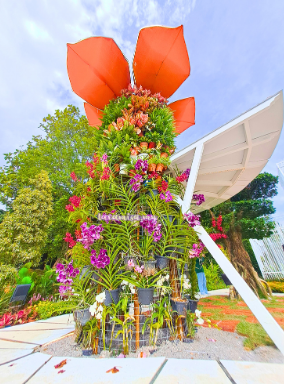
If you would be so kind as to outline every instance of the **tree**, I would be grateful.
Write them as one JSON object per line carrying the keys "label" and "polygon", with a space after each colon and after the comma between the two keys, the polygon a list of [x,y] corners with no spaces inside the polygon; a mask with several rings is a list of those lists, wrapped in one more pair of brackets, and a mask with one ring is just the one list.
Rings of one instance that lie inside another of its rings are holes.
{"label": "tree", "polygon": [[213,208],[209,211],[202,213],[202,218],[205,225],[209,225],[211,221],[212,217],[218,217],[220,214],[223,218],[223,229],[227,237],[223,240],[231,261],[233,265],[256,294],[260,292],[267,298],[267,292],[264,285],[267,287],[268,292],[270,292],[268,285],[260,279],[252,264],[248,253],[243,244],[243,240],[251,238],[261,239],[270,236],[274,227],[274,223],[270,220],[268,215],[272,214],[276,211],[270,198],[277,194],[277,189],[278,177],[268,173],[262,173],[255,178],[249,185],[236,195],[229,200]]}
{"label": "tree", "polygon": [[30,187],[22,188],[12,204],[13,211],[6,214],[3,221],[0,225],[0,264],[9,264],[14,266],[18,266],[30,261],[35,265],[39,264],[44,246],[47,238],[48,229],[51,223],[52,210],[52,186],[46,171],[41,171],[34,179],[30,179]]}
{"label": "tree", "polygon": [[95,129],[89,126],[86,117],[80,115],[79,109],[70,105],[62,111],[57,110],[53,116],[49,115],[44,119],[40,127],[45,133],[45,137],[39,136],[34,136],[25,149],[17,150],[13,153],[5,154],[6,165],[0,169],[0,200],[7,208],[11,209],[14,200],[19,190],[29,185],[29,179],[35,177],[42,169],[48,172],[52,186],[52,193],[54,206],[53,223],[49,230],[46,246],[43,251],[48,254],[48,259],[55,259],[60,256],[65,249],[63,238],[65,234],[70,228],[68,221],[68,213],[65,208],[69,198],[73,193],[75,181],[70,178],[71,171],[75,173],[80,180],[87,176],[85,165],[85,161],[91,159],[96,147],[96,140],[93,133]]}

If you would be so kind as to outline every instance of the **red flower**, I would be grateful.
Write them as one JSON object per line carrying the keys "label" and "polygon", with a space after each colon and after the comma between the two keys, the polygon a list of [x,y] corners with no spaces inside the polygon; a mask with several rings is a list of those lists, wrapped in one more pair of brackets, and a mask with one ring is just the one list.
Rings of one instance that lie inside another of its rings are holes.
{"label": "red flower", "polygon": [[65,208],[67,210],[70,212],[74,211],[74,208],[72,204],[68,204],[70,205],[66,205]]}
{"label": "red flower", "polygon": [[65,236],[64,241],[68,243],[69,244],[69,248],[73,248],[76,244],[76,242],[73,238],[71,234],[67,232],[66,234],[66,238]]}
{"label": "red flower", "polygon": [[101,180],[108,180],[110,176],[110,168],[108,167],[106,167],[103,169],[103,173],[101,177]]}
{"label": "red flower", "polygon": [[81,198],[75,195],[75,196],[70,197],[69,200],[73,205],[73,206],[77,208],[78,207],[79,207],[81,200]]}
{"label": "red flower", "polygon": [[70,177],[71,177],[73,181],[77,181],[78,179],[75,173],[76,172],[71,172]]}
{"label": "red flower", "polygon": [[75,233],[76,239],[81,239],[82,238],[82,234],[81,230],[75,230]]}
{"label": "red flower", "polygon": [[168,188],[168,183],[166,181],[162,181],[160,188],[159,186],[158,189],[159,193],[164,192],[166,192]]}

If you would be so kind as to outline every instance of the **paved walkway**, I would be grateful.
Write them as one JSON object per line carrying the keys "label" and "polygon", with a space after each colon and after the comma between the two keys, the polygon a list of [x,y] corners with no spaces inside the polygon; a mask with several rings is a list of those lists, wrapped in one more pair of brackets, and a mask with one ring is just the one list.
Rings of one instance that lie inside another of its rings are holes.
{"label": "paved walkway", "polygon": [[[36,351],[37,347],[62,337],[74,330],[73,315],[63,315],[49,319],[7,328],[0,330],[0,384],[7,384],[48,384],[59,383],[78,384],[111,383],[132,384],[178,384],[193,383],[228,384],[232,383],[243,384],[247,383],[252,384],[266,383],[283,384],[284,364],[269,364],[223,360],[219,361],[180,359],[166,359],[162,357],[141,359],[135,358],[118,359],[114,358],[107,359],[67,358],[65,364],[59,369],[54,366],[65,360],[64,356],[54,357]],[[117,373],[111,373],[115,366]]]}

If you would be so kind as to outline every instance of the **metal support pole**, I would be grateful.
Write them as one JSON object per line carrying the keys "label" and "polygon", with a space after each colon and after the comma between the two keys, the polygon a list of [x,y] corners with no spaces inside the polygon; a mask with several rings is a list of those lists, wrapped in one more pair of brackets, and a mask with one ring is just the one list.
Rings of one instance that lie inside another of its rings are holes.
{"label": "metal support pole", "polygon": [[192,164],[190,172],[190,175],[187,184],[182,205],[182,209],[183,213],[187,212],[189,210],[197,178],[200,164],[204,146],[202,143],[196,147]]}
{"label": "metal support pole", "polygon": [[194,229],[203,243],[230,280],[235,288],[243,299],[254,315],[278,348],[284,356],[284,332],[280,326],[267,310],[259,299],[249,287],[230,262],[202,226],[196,226]]}

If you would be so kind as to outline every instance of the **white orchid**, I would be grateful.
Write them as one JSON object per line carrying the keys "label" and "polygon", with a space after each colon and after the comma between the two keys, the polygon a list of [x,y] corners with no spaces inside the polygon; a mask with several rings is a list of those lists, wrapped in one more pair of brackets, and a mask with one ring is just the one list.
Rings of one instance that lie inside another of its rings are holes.
{"label": "white orchid", "polygon": [[201,317],[201,313],[202,313],[200,310],[196,309],[195,312],[196,315],[199,319]]}
{"label": "white orchid", "polygon": [[90,306],[89,311],[90,312],[93,317],[95,313],[96,313],[97,309],[97,303],[95,302],[94,304]]}
{"label": "white orchid", "polygon": [[102,318],[102,314],[100,312],[96,314],[96,319],[100,320]]}
{"label": "white orchid", "polygon": [[204,322],[205,321],[201,318],[198,318],[197,321],[198,324],[202,325]]}
{"label": "white orchid", "polygon": [[96,296],[96,300],[98,303],[102,303],[104,302],[106,297],[105,292],[103,292],[101,293]]}
{"label": "white orchid", "polygon": [[99,305],[99,307],[97,309],[98,312],[102,312],[103,310],[103,309],[102,305]]}

